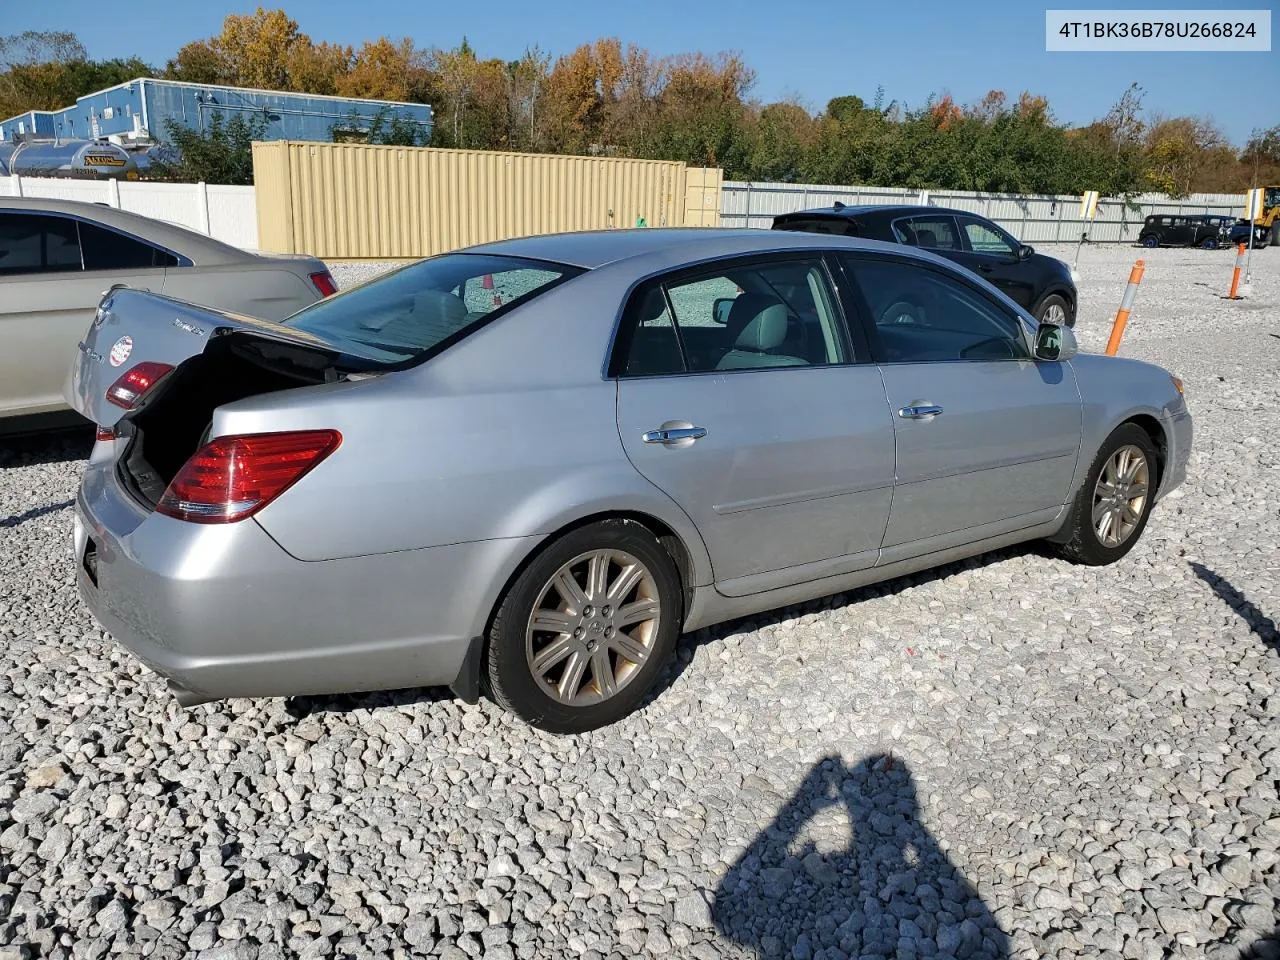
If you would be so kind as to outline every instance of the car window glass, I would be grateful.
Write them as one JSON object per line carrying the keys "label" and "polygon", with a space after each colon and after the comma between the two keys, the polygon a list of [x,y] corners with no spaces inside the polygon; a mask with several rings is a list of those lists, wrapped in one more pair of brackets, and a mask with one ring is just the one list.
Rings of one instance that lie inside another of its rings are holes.
{"label": "car window glass", "polygon": [[145,242],[90,223],[80,222],[80,234],[85,270],[118,270],[145,269],[178,265],[176,257]]}
{"label": "car window glass", "polygon": [[933,270],[897,261],[865,258],[847,258],[846,264],[866,302],[888,363],[1024,359],[1029,356],[1020,321],[960,282]]}
{"label": "car window glass", "polygon": [[282,322],[320,336],[346,354],[370,361],[372,366],[385,366],[422,360],[480,325],[486,316],[529,301],[564,280],[581,274],[581,268],[498,255],[447,254],[414,263],[309,306]]}
{"label": "car window glass", "polygon": [[976,253],[1017,256],[1017,248],[1002,234],[989,225],[980,221],[964,219],[962,225],[971,248]]}
{"label": "car window glass", "polygon": [[75,220],[35,214],[1,214],[0,219],[0,275],[75,270],[81,270],[81,259]]}
{"label": "car window glass", "polygon": [[821,262],[814,259],[751,264],[686,279],[648,284],[634,294],[625,315],[622,373],[628,376],[823,365],[847,360],[834,303]]}
{"label": "car window glass", "polygon": [[786,231],[793,231],[835,235],[857,235],[857,229],[854,221],[846,217],[817,217],[804,219],[791,219],[775,225],[774,229]]}
{"label": "car window glass", "polygon": [[560,276],[559,271],[529,267],[518,267],[513,269],[500,270],[469,278],[461,285],[461,295],[468,314],[474,316],[482,316],[545,285]]}
{"label": "car window glass", "polygon": [[963,246],[956,233],[955,222],[952,217],[931,217],[925,216],[912,218],[895,223],[895,230],[901,242],[929,249],[962,250]]}

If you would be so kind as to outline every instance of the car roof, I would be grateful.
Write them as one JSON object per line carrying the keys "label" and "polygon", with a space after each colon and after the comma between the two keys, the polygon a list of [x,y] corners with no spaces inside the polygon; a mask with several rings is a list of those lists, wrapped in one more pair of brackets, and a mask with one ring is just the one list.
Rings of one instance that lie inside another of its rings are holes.
{"label": "car roof", "polygon": [[459,252],[470,254],[490,254],[542,260],[590,269],[624,261],[646,259],[663,254],[662,259],[697,261],[754,252],[770,252],[793,249],[827,249],[838,247],[901,251],[905,248],[876,241],[825,235],[744,228],[631,228],[541,235],[482,244]]}
{"label": "car roof", "polygon": [[905,215],[938,214],[953,215],[962,214],[980,217],[983,215],[970,211],[929,205],[911,204],[865,204],[861,205],[848,205],[814,208],[777,215],[774,219],[812,217],[839,218],[852,218],[865,215]]}
{"label": "car roof", "polygon": [[25,197],[0,197],[0,212],[45,213],[74,217],[98,223],[162,247],[186,257],[198,265],[207,265],[240,263],[257,259],[255,255],[183,227],[97,203],[47,198]]}

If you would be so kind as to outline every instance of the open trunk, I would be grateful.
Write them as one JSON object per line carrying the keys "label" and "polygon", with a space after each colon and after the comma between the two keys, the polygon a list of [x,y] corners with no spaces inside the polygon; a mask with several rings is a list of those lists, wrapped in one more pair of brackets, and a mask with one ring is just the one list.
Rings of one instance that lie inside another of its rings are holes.
{"label": "open trunk", "polygon": [[[118,289],[106,295],[80,348],[64,391],[74,409],[127,441],[120,463],[120,476],[137,499],[153,507],[178,471],[205,440],[215,408],[250,396],[342,380],[341,355],[320,338],[267,321],[223,313],[141,291]],[[136,368],[162,363],[166,372],[131,406],[108,399],[114,385]]]}

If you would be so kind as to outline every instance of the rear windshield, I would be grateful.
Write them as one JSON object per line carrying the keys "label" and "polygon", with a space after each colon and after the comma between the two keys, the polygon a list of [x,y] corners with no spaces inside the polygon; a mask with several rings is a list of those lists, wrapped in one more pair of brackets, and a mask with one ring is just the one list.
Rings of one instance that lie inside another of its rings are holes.
{"label": "rear windshield", "polygon": [[389,366],[421,360],[499,313],[536,297],[558,283],[582,272],[580,268],[555,263],[502,256],[466,254],[447,254],[410,265],[334,297],[322,300],[285,320],[284,324],[315,334],[345,354]]}
{"label": "rear windshield", "polygon": [[856,224],[847,218],[816,218],[793,218],[775,222],[773,229],[777,230],[836,235],[854,236],[857,232]]}

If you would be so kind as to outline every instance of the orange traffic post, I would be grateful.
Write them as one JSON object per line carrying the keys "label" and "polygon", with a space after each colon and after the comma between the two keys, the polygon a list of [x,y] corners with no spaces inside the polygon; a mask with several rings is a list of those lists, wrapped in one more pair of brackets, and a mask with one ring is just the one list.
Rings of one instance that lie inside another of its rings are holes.
{"label": "orange traffic post", "polygon": [[1238,294],[1238,290],[1241,276],[1245,261],[1246,253],[1246,247],[1244,243],[1239,243],[1237,249],[1237,256],[1227,299],[1239,299]]}
{"label": "orange traffic post", "polygon": [[1141,281],[1145,267],[1144,260],[1139,259],[1132,268],[1122,302],[1114,320],[1108,344],[1105,351],[1107,355],[1114,356],[1117,352],[1131,311],[1136,297],[1137,289]]}

